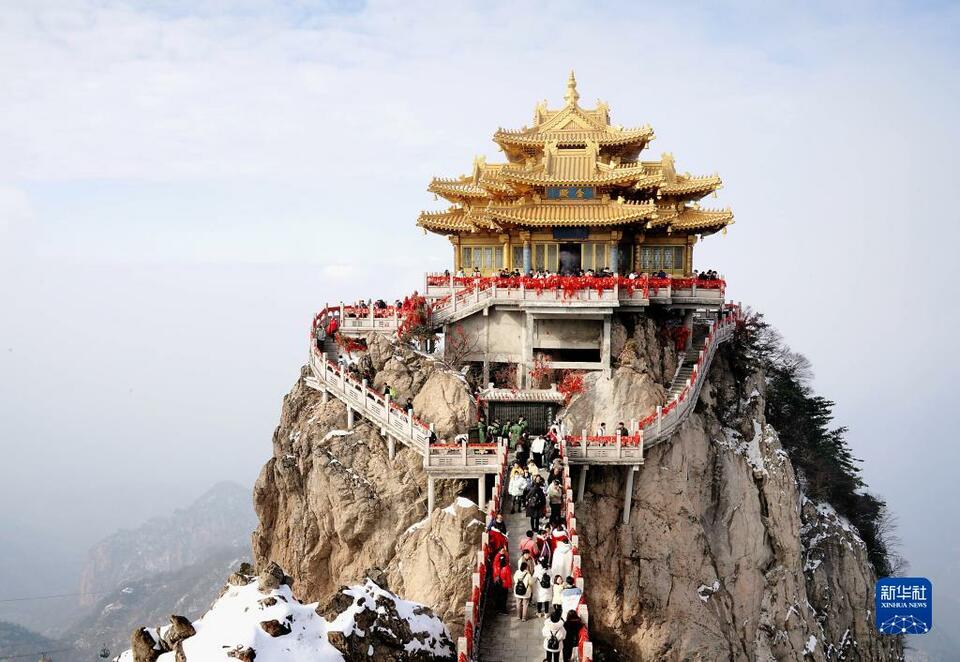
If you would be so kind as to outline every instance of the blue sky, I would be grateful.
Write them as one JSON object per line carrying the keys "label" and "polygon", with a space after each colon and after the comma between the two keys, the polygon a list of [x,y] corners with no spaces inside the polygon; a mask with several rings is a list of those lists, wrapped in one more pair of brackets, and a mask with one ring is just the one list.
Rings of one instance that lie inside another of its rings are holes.
{"label": "blue sky", "polygon": [[[951,304],[958,233],[958,7],[951,3],[599,3],[455,3],[63,2],[41,1],[0,6],[0,305],[0,452],[0,502],[28,492],[33,497],[3,518],[87,543],[114,529],[187,502],[218,479],[252,480],[268,454],[281,396],[298,374],[308,316],[326,301],[402,294],[417,288],[425,268],[445,267],[450,245],[413,227],[418,211],[443,206],[424,191],[430,176],[464,174],[478,153],[496,160],[493,130],[527,124],[538,99],[560,103],[568,70],[576,68],[582,104],[604,98],[618,124],[652,124],[658,135],[649,153],[674,152],[679,170],[722,174],[726,186],[711,206],[732,206],[738,218],[728,235],[705,240],[697,264],[726,273],[731,296],[760,309],[815,366],[818,389],[834,400],[871,484],[900,516],[902,533],[916,573],[949,575],[960,591],[960,539],[929,506],[953,493],[958,455],[950,414],[958,365],[952,347],[958,316]],[[145,455],[176,465],[161,471],[142,471]],[[38,475],[50,486],[36,494]]]}

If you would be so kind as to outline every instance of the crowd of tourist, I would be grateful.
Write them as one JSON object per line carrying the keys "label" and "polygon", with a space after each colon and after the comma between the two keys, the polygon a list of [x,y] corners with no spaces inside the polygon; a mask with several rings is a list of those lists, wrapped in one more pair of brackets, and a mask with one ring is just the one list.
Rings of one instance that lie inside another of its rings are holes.
{"label": "crowd of tourist", "polygon": [[[579,268],[567,269],[556,272],[542,269],[530,270],[525,273],[516,268],[512,270],[501,269],[492,276],[500,278],[519,278],[524,277],[536,279],[544,279],[557,276],[574,277],[612,277],[618,274],[606,266],[595,270],[591,268],[584,270]],[[642,271],[631,271],[624,276],[630,279],[656,278],[663,279],[672,277],[667,271],[660,269],[652,272]],[[479,268],[474,268],[472,271],[461,269],[453,276],[458,279],[479,279],[484,277]],[[710,269],[703,271],[694,270],[692,278],[699,280],[716,280],[720,278],[717,271]],[[443,274],[444,279],[449,279],[451,275],[450,270],[445,270]]]}
{"label": "crowd of tourist", "polygon": [[488,423],[482,417],[477,426],[482,439],[506,438],[514,461],[506,478],[510,513],[522,512],[529,520],[529,527],[519,543],[520,557],[512,565],[507,548],[507,526],[502,512],[497,515],[488,528],[494,548],[501,548],[494,556],[491,571],[494,608],[500,613],[508,613],[508,598],[512,595],[516,605],[516,617],[523,622],[533,617],[545,619],[542,629],[543,645],[547,661],[571,661],[573,649],[577,646],[583,624],[577,612],[582,592],[573,579],[573,550],[562,512],[564,498],[562,461],[559,448],[560,426],[552,425],[546,434],[530,436],[527,432],[528,424],[522,416],[517,421],[502,423],[498,420]]}

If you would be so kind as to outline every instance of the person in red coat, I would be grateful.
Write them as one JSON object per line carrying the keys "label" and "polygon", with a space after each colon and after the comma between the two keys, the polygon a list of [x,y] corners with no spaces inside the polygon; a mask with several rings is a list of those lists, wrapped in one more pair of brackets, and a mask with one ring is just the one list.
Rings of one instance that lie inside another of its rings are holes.
{"label": "person in red coat", "polygon": [[513,590],[512,579],[512,572],[510,566],[509,557],[505,554],[501,553],[494,562],[494,577],[493,577],[497,611],[503,614],[507,614],[507,596]]}

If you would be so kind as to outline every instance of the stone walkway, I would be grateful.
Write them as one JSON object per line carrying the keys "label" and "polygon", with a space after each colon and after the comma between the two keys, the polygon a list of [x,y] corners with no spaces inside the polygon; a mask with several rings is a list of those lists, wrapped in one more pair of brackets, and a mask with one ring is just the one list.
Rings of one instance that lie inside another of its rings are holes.
{"label": "stone walkway", "polygon": [[[541,633],[544,621],[536,616],[536,609],[532,603],[528,609],[528,621],[522,622],[518,619],[515,602],[511,590],[507,605],[510,613],[506,615],[493,613],[492,608],[485,617],[479,650],[479,659],[483,662],[514,662],[519,661],[542,662],[545,658]],[[511,514],[505,513],[505,521],[508,525],[509,537],[509,549],[513,573],[517,572],[516,563],[520,556],[519,543],[529,526],[529,521],[523,513]]]}

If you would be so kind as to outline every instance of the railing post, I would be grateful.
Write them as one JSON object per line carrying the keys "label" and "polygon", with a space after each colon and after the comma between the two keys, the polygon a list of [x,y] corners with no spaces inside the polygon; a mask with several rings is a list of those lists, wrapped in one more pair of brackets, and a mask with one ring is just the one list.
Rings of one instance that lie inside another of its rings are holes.
{"label": "railing post", "polygon": [[344,312],[344,305],[342,301],[341,301],[339,305],[339,317],[340,315],[339,321],[341,328],[344,324],[345,315]]}
{"label": "railing post", "polygon": [[[430,449],[432,434],[428,434],[425,445],[424,466],[427,469],[430,465],[431,461],[430,457],[431,451]],[[433,428],[432,423],[430,427],[432,433]]]}
{"label": "railing post", "polygon": [[463,466],[467,466],[467,444],[468,442],[465,438],[461,443],[461,449]]}
{"label": "railing post", "polygon": [[644,458],[644,433],[641,428],[638,432],[639,438],[639,442],[640,461],[643,462]]}
{"label": "railing post", "polygon": [[587,456],[587,429],[584,428],[582,431],[581,443],[583,455],[585,459]]}
{"label": "railing post", "polygon": [[662,410],[662,406],[657,406],[656,410],[656,414],[657,434],[658,436],[662,434],[662,417],[663,419]]}
{"label": "railing post", "polygon": [[618,459],[622,457],[622,443],[621,434],[618,429],[616,436],[616,450]]}
{"label": "railing post", "polygon": [[367,397],[368,393],[367,380],[362,378],[361,385],[361,411],[367,411]]}
{"label": "railing post", "polygon": [[413,412],[412,408],[407,410],[407,420],[408,434],[412,442],[413,439],[413,431],[414,427],[413,422]]}
{"label": "railing post", "polygon": [[390,420],[391,399],[389,392],[384,392],[385,417],[387,426],[389,426]]}

